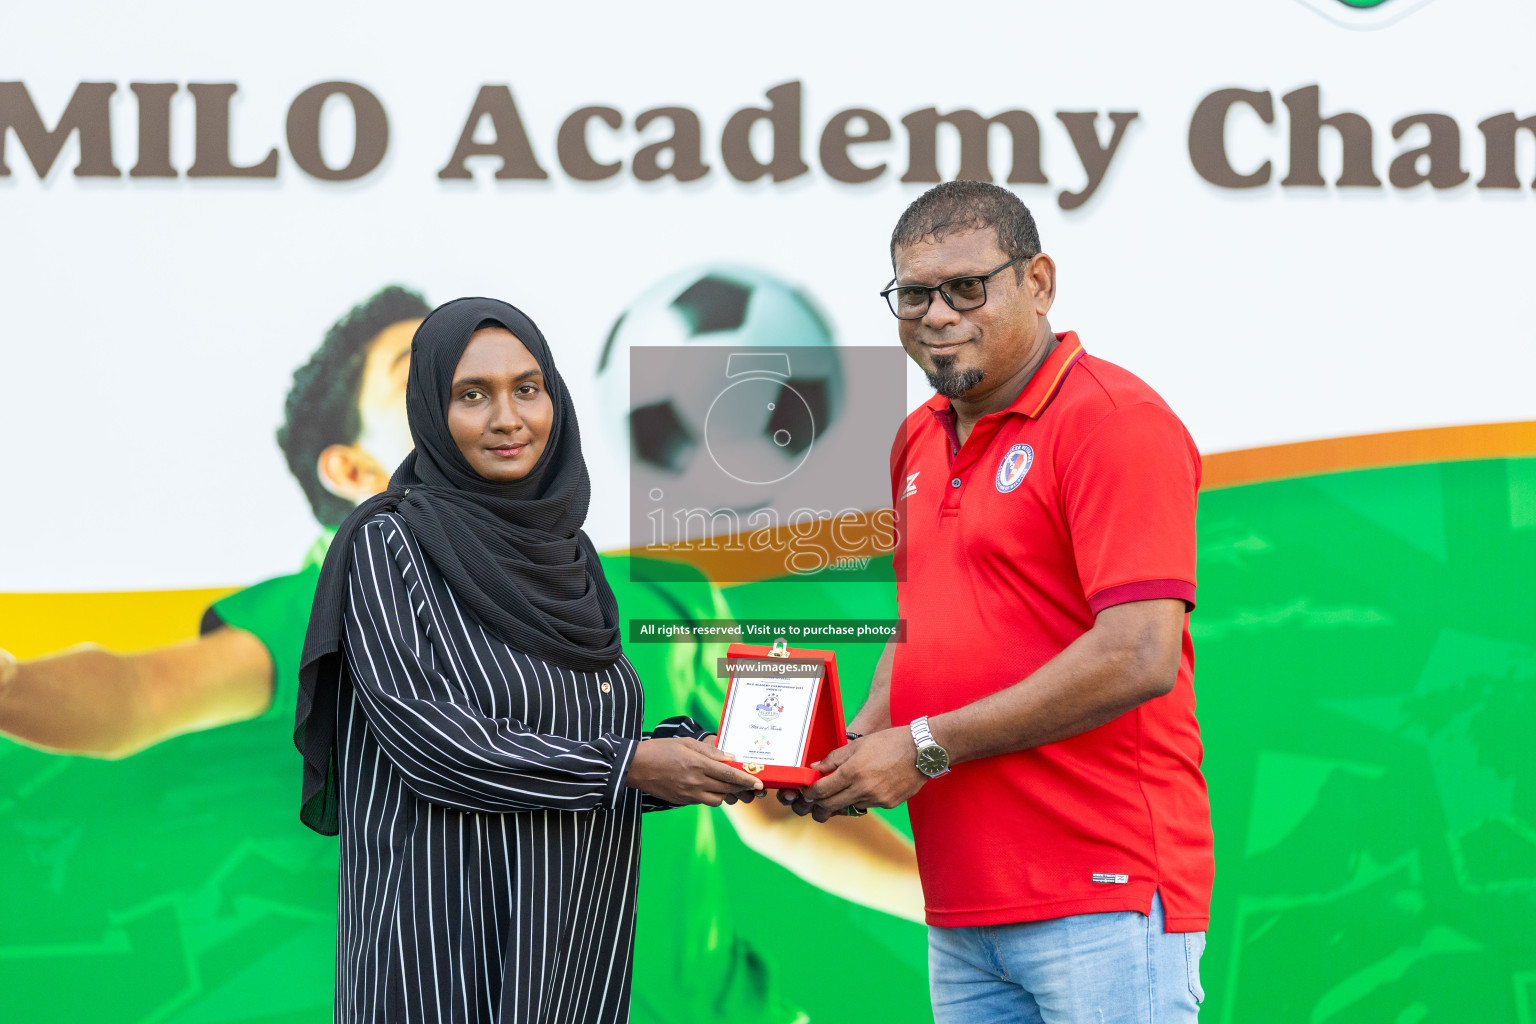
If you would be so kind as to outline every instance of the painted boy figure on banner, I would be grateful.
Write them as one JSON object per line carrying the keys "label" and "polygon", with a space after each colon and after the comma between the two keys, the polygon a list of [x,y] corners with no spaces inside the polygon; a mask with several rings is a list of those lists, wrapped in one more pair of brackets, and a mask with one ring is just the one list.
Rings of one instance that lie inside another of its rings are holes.
{"label": "painted boy figure on banner", "polygon": [[410,452],[410,434],[402,433],[404,384],[412,335],[429,309],[419,296],[393,286],[383,290],[335,324],[309,362],[296,372],[278,442],[323,531],[297,573],[268,580],[216,602],[205,614],[199,640],[126,657],[99,649],[76,649],[21,664],[0,690],[0,731],[37,746],[61,752],[122,759],[178,735],[271,715],[290,718],[298,652],[319,567],[335,525],[361,500],[385,489],[391,469]]}
{"label": "painted boy figure on banner", "polygon": [[[304,942],[334,944],[321,923],[334,920],[335,848],[292,847],[291,732],[297,661],[318,570],[336,523],[359,501],[386,487],[390,469],[410,450],[402,400],[413,332],[428,308],[419,295],[388,287],[338,321],[308,364],[296,373],[279,442],[324,531],[299,572],[260,583],[215,602],[205,614],[200,639],[132,656],[81,648],[18,664],[0,652],[0,730],[29,743],[63,752],[117,758],[140,752],[124,764],[68,762],[127,792],[174,795],[190,775],[181,750],[189,742],[206,751],[197,775],[201,789],[220,795],[218,819],[230,823],[227,846],[254,847],[283,863],[281,878],[260,893],[310,917]],[[637,977],[677,979],[662,991],[635,990],[634,1019],[788,1022],[811,1015],[843,1012],[837,992],[793,993],[787,983],[793,963],[757,928],[749,941],[731,923],[747,910],[729,881],[781,846],[791,871],[813,854],[796,836],[803,828],[772,801],[723,809],[685,808],[647,822],[636,955]],[[830,926],[870,928],[889,943],[912,927],[856,904],[906,916],[917,913],[910,845],[884,825],[849,829],[814,860],[849,868],[815,880],[838,894],[803,886]],[[215,842],[177,843],[175,822],[163,822],[167,837],[135,839],[139,814],[128,800],[123,818],[100,833],[122,837],[125,851],[148,843],[138,860],[161,868],[123,875],[117,889],[73,885],[75,911],[95,918],[118,906],[123,883],[137,894],[132,904],[195,888],[227,907],[264,907],[240,900],[245,872],[225,870],[235,855]],[[629,653],[652,689],[648,719],[672,709],[717,721],[724,688],[713,667],[724,646],[689,643],[635,645]],[[732,617],[718,590],[703,581],[636,586],[623,556],[603,556],[625,617],[684,619]],[[175,915],[159,956],[197,961],[204,997],[233,980],[200,960],[201,926],[185,912]],[[224,919],[219,933],[245,934],[246,962],[234,974],[281,970],[277,952],[262,949],[263,918],[259,910],[241,921]],[[148,990],[156,947],[145,944],[126,984],[153,1007],[187,985],[168,978],[163,996]],[[283,979],[293,1001],[329,1002],[328,973]],[[219,737],[238,745],[240,759],[225,759]],[[56,918],[57,899],[36,911]],[[77,961],[60,962],[63,973],[80,968]],[[180,744],[162,745],[168,738],[191,733]]]}

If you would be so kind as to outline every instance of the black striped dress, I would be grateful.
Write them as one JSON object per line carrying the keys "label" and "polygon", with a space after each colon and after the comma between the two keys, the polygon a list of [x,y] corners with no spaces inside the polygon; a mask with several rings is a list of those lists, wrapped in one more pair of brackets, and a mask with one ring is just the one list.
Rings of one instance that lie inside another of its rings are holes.
{"label": "black striped dress", "polygon": [[[626,1021],[628,1014],[641,811],[663,805],[622,784],[642,730],[641,682],[624,656],[606,671],[572,671],[517,652],[489,636],[461,607],[399,518],[386,512],[369,521],[355,538],[344,637],[350,687],[341,687],[338,726],[341,864],[336,1011],[337,1022],[593,1024]],[[701,735],[690,719],[670,720],[656,735]]]}

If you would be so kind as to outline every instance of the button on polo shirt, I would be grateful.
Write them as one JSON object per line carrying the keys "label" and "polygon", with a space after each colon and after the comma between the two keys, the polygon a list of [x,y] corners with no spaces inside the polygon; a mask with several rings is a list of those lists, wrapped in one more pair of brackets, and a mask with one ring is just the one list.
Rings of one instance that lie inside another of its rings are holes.
{"label": "button on polo shirt", "polygon": [[[1200,455],[1179,419],[1149,386],[1122,368],[1086,354],[1076,335],[1068,331],[1009,408],[981,418],[960,445],[950,401],[938,396],[910,414],[892,452],[893,501],[897,516],[898,599],[908,638],[896,647],[890,688],[893,725],[959,708],[1025,679],[1093,626],[1096,614],[1117,603],[1160,598],[1195,601],[1195,514]],[[1056,743],[957,765],[949,774],[926,783],[909,804],[930,925],[987,925],[1116,910],[1149,911],[1153,893],[1161,890],[1170,932],[1206,929],[1214,861],[1193,688],[1193,652],[1186,622],[1175,689],[1095,729]],[[949,486],[923,488],[922,479],[950,480]]]}

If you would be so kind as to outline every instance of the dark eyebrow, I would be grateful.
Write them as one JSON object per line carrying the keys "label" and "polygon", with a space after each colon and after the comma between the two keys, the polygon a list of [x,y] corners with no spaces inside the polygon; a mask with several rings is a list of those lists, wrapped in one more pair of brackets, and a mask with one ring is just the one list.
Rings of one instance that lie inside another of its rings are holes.
{"label": "dark eyebrow", "polygon": [[987,276],[988,271],[980,271],[978,272],[970,272],[954,275],[946,278],[938,282],[934,285],[925,285],[897,282],[896,287],[909,287],[936,288],[944,284],[952,281],[973,278],[983,278]]}
{"label": "dark eyebrow", "polygon": [[[468,386],[477,386],[483,388],[493,387],[492,381],[482,377],[466,377],[453,382],[452,389],[456,390]],[[512,379],[514,384],[520,383],[534,377],[542,378],[542,369],[535,368],[525,371]]]}

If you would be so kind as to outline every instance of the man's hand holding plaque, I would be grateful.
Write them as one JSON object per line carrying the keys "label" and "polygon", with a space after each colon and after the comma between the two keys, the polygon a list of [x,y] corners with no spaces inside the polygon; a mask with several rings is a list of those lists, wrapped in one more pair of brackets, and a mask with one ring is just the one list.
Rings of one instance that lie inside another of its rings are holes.
{"label": "man's hand holding plaque", "polygon": [[823,775],[819,781],[798,791],[782,793],[780,799],[802,815],[811,815],[818,821],[824,822],[834,815],[865,813],[870,807],[892,808],[900,805],[914,795],[928,779],[915,766],[915,745],[908,728],[892,728],[874,732],[851,741],[809,766]]}

